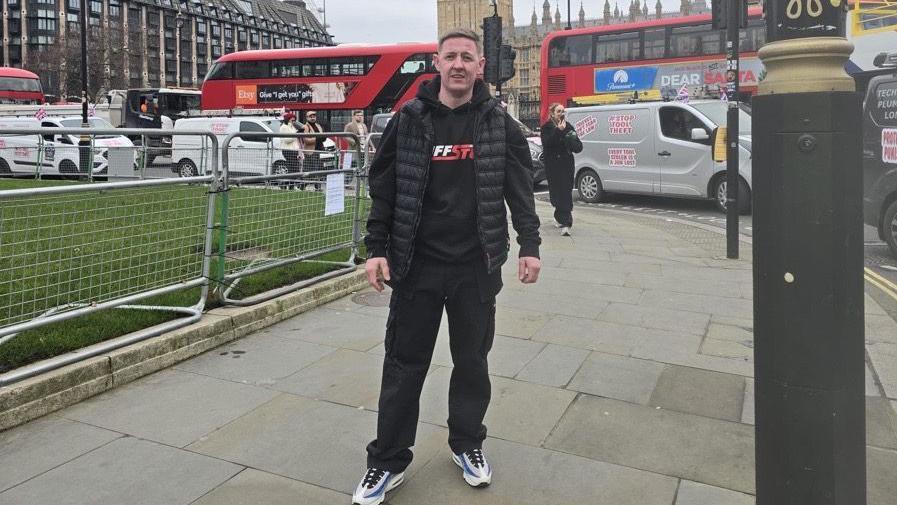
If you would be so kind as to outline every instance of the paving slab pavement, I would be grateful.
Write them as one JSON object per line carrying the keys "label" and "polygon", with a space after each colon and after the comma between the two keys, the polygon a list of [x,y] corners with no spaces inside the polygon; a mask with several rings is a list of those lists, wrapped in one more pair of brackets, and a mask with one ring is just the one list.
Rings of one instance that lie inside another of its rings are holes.
{"label": "paving slab pavement", "polygon": [[[749,505],[754,503],[754,397],[751,250],[743,246],[741,260],[725,260],[725,237],[707,230],[645,216],[585,208],[576,210],[577,223],[571,238],[561,237],[550,224],[542,228],[544,266],[540,284],[520,286],[513,260],[503,270],[506,287],[497,300],[496,340],[490,357],[493,397],[486,421],[490,432],[485,448],[495,469],[495,483],[485,490],[469,489],[450,460],[446,441],[447,385],[453,368],[443,324],[422,399],[415,454],[404,485],[390,495],[391,504],[575,505]],[[388,297],[367,291],[329,303],[165,370],[0,435],[0,505],[124,503],[171,505],[345,503],[364,470],[364,446],[374,435]],[[897,324],[867,295],[867,462],[869,505],[895,505],[897,497]],[[539,214],[550,223],[551,208],[538,203]]]}

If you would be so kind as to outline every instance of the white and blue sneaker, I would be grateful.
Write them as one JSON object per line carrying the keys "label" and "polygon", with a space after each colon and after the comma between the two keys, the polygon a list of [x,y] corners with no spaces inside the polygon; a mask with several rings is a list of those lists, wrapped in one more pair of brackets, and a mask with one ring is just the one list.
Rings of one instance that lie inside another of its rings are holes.
{"label": "white and blue sneaker", "polygon": [[385,470],[374,468],[369,468],[354,492],[352,505],[380,505],[385,499],[386,493],[398,487],[404,481],[404,472],[400,473],[392,473]]}
{"label": "white and blue sneaker", "polygon": [[463,478],[471,487],[483,487],[488,486],[491,482],[492,470],[481,449],[473,449],[460,454],[453,454],[452,459],[463,471]]}

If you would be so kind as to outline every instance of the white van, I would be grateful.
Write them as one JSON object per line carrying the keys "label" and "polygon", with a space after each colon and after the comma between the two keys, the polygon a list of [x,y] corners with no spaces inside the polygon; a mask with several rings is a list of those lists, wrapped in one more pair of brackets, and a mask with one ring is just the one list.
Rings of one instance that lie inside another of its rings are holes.
{"label": "white van", "polygon": [[[234,138],[229,145],[230,171],[232,175],[267,175],[271,173],[287,173],[287,164],[279,148],[280,140],[276,138]],[[175,123],[173,131],[208,131],[216,135],[221,149],[228,134],[240,132],[255,132],[270,133],[278,131],[281,123],[277,117],[202,117],[181,119]],[[199,175],[202,167],[205,173],[211,173],[210,152],[207,139],[199,136],[174,134],[172,138],[172,171],[184,178]],[[221,169],[222,153],[219,152],[219,170]]]}
{"label": "white van", "polygon": [[[592,203],[601,201],[606,193],[627,193],[705,199],[713,199],[720,210],[726,211],[726,162],[714,162],[712,148],[719,125],[725,125],[728,105],[718,100],[686,102],[654,102],[567,108],[567,121],[575,127],[584,146],[583,151],[575,156],[576,186],[582,199]],[[751,116],[740,109],[739,124],[739,173],[742,181],[739,187],[739,210],[744,213],[750,211],[751,173]]]}

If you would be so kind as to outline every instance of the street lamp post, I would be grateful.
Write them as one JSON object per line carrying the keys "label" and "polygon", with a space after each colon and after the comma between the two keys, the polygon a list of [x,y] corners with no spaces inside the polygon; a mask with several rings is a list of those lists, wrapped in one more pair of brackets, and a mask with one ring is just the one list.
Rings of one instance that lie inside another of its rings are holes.
{"label": "street lamp post", "polygon": [[[88,85],[87,62],[87,31],[89,30],[87,8],[87,0],[80,0],[81,41],[81,70],[82,92],[82,128],[89,128],[88,113]],[[84,134],[80,136],[79,145],[79,171],[83,174],[89,174],[90,153],[89,150],[90,141],[88,135]]]}
{"label": "street lamp post", "polygon": [[572,29],[571,20],[571,5],[570,0],[567,0],[567,24],[564,30],[568,30]]}

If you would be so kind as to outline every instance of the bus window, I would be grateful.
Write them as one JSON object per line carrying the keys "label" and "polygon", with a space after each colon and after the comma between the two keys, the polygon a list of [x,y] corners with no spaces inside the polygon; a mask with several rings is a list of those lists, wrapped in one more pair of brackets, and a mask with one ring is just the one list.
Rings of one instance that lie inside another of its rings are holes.
{"label": "bus window", "polygon": [[334,76],[347,75],[365,75],[365,57],[345,57],[343,58],[330,58],[330,75]]}
{"label": "bus window", "polygon": [[670,57],[677,57],[698,56],[704,54],[717,54],[721,53],[719,32],[715,32],[709,29],[709,25],[694,26],[674,27],[671,30],[670,41]]}
{"label": "bus window", "polygon": [[432,60],[432,55],[424,54],[419,53],[410,57],[405,61],[400,69],[400,74],[421,74],[426,72],[427,66]]}
{"label": "bus window", "polygon": [[242,61],[237,62],[236,71],[236,79],[252,79],[270,77],[271,73],[268,61]]}
{"label": "bus window", "polygon": [[699,50],[701,55],[714,55],[724,53],[723,41],[725,40],[720,31],[713,30],[710,25],[701,25],[699,35]]}
{"label": "bus window", "polygon": [[631,32],[629,33],[623,33],[604,35],[599,35],[596,40],[594,52],[595,56],[594,63],[621,62],[636,60],[640,58],[640,38],[638,32]]}
{"label": "bus window", "polygon": [[308,60],[304,60],[302,66],[302,76],[306,77],[321,76],[327,76],[328,67],[326,59],[310,59]]}
{"label": "bus window", "polygon": [[574,65],[589,64],[593,63],[592,50],[592,35],[576,35],[578,36],[562,37],[555,38],[551,41],[549,51],[549,65],[553,67]]}
{"label": "bus window", "polygon": [[0,77],[0,90],[5,91],[20,91],[41,92],[41,88],[39,80],[35,79]]}
{"label": "bus window", "polygon": [[232,79],[234,66],[232,62],[223,62],[225,63],[216,62],[211,67],[205,80],[219,80]]}
{"label": "bus window", "polygon": [[301,60],[279,60],[271,63],[271,76],[280,78],[287,77],[300,77],[302,69]]}
{"label": "bus window", "polygon": [[664,58],[666,46],[666,28],[658,28],[656,29],[646,29],[643,33],[644,38],[643,47],[643,59],[657,59]]}

